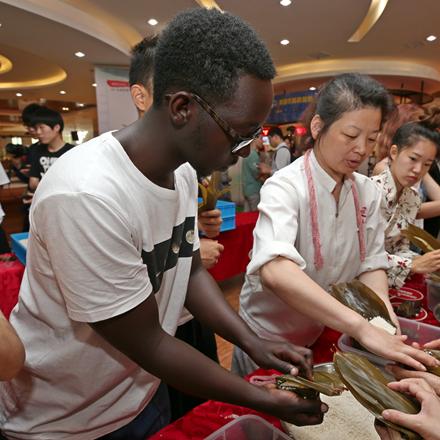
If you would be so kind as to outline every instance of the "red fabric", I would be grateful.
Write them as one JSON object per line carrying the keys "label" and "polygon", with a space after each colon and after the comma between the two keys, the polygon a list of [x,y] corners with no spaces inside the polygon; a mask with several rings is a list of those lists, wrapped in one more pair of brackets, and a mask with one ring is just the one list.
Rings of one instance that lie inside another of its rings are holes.
{"label": "red fabric", "polygon": [[[239,416],[252,414],[263,418],[277,428],[283,430],[279,419],[275,417],[247,408],[215,401],[208,401],[193,409],[184,416],[149,438],[151,440],[202,440]],[[277,372],[274,370],[266,370],[260,369],[245,378],[248,380],[254,375],[270,375]]]}
{"label": "red fabric", "polygon": [[[23,274],[25,269],[21,262],[17,260],[13,261],[0,261],[0,309],[7,318],[8,318],[18,299],[18,295]],[[2,254],[5,256],[10,256],[13,254]]]}
{"label": "red fabric", "polygon": [[225,247],[217,264],[209,271],[214,278],[218,281],[222,281],[246,271],[247,264],[249,263],[249,253],[252,248],[253,242],[253,230],[258,217],[258,211],[253,212],[236,213],[236,228],[230,231],[222,232],[217,239]]}

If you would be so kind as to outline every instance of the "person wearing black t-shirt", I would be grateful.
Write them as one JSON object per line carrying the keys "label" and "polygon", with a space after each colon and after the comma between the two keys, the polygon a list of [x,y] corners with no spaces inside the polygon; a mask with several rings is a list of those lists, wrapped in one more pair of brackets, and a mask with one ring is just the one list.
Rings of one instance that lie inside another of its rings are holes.
{"label": "person wearing black t-shirt", "polygon": [[41,107],[32,115],[32,125],[35,129],[35,134],[40,143],[36,148],[33,155],[31,164],[29,184],[29,189],[31,192],[35,191],[41,179],[55,161],[74,146],[64,142],[62,135],[62,131],[64,127],[64,123],[60,113],[45,107]]}

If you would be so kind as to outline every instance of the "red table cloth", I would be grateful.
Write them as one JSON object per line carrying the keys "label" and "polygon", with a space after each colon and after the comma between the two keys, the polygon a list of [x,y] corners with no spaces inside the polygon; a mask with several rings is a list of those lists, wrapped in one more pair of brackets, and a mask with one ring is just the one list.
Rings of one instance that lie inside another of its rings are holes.
{"label": "red table cloth", "polygon": [[[18,259],[14,261],[0,261],[0,309],[7,318],[8,318],[17,301],[20,286],[24,271],[24,267]],[[1,256],[6,257],[10,256],[13,254],[4,254]]]}

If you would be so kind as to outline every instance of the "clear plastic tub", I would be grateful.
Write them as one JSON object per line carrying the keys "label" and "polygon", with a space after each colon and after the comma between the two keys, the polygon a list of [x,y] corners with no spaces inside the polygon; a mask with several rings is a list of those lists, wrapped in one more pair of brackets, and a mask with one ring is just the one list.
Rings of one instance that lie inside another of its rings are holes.
{"label": "clear plastic tub", "polygon": [[432,311],[433,311],[436,305],[440,303],[440,283],[434,281],[429,279],[426,280],[427,284],[427,298],[428,308]]}
{"label": "clear plastic tub", "polygon": [[[399,317],[398,319],[400,324],[402,333],[408,336],[408,343],[416,342],[423,344],[432,340],[440,338],[440,327],[435,326],[422,323],[418,321],[408,319]],[[390,360],[381,357],[363,350],[358,349],[352,346],[353,341],[351,337],[345,334],[342,334],[338,341],[338,346],[341,351],[351,352],[362,355],[369,359],[373,363],[379,366],[383,366],[390,362]]]}
{"label": "clear plastic tub", "polygon": [[291,440],[289,436],[273,426],[265,420],[255,415],[245,415],[239,417],[216,431],[206,438],[205,440]]}

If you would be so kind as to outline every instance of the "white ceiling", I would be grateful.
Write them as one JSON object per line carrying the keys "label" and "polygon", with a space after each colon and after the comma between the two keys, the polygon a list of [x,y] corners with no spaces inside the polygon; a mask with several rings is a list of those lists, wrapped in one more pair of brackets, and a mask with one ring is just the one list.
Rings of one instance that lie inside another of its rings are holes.
{"label": "white ceiling", "polygon": [[[282,7],[277,0],[216,0],[221,8],[242,17],[254,27],[266,43],[278,68],[277,89],[292,87],[303,88],[321,83],[323,78],[343,70],[360,70],[379,75],[391,88],[398,88],[403,84],[405,88],[419,89],[421,77],[425,80],[425,92],[434,93],[440,91],[440,0],[390,0],[382,16],[360,43],[346,42],[361,23],[369,8],[371,0],[293,0],[290,7]],[[0,100],[16,101],[16,91],[23,93],[22,101],[36,100],[40,98],[95,104],[95,90],[91,85],[93,81],[93,68],[95,64],[129,65],[129,48],[147,34],[160,31],[175,14],[184,9],[198,6],[195,0],[0,0],[0,55],[6,56],[14,65],[9,72],[0,75]],[[44,87],[16,88],[5,89],[5,83],[20,81],[32,81],[53,76],[64,71],[67,76],[62,82]],[[439,39],[433,43],[426,42],[425,36],[438,33]],[[152,16],[160,22],[154,29],[146,23]],[[278,42],[285,37],[292,42],[289,46],[281,46]],[[73,55],[79,50],[87,54],[80,59]],[[67,90],[65,97],[59,94],[59,90]]]}

